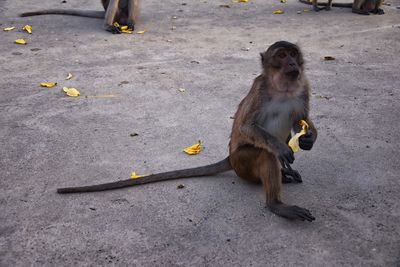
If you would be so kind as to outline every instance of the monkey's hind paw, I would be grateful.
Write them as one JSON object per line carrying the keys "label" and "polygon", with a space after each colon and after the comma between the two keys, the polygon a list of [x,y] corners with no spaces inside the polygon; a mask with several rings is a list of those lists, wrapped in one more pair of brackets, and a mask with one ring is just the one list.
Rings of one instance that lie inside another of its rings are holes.
{"label": "monkey's hind paw", "polygon": [[315,218],[311,213],[309,210],[293,205],[295,206],[290,206],[283,204],[279,204],[281,205],[275,205],[270,208],[271,211],[277,215],[285,218],[291,220],[299,220],[303,221],[307,220],[307,221],[311,222],[315,220]]}
{"label": "monkey's hind paw", "polygon": [[128,22],[127,24],[129,32],[130,31],[134,31],[135,27],[135,23],[133,22]]}
{"label": "monkey's hind paw", "polygon": [[105,27],[106,31],[110,32],[114,34],[121,34],[121,29],[119,27],[112,25],[113,26],[108,25]]}
{"label": "monkey's hind paw", "polygon": [[298,171],[296,170],[294,170],[282,169],[282,183],[290,183],[294,181],[295,182],[302,183],[302,178]]}

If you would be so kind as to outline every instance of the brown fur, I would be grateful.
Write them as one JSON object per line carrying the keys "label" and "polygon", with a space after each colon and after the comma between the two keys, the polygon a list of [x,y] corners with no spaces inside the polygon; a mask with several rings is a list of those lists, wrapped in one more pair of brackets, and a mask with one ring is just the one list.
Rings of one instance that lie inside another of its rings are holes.
{"label": "brown fur", "polygon": [[40,15],[55,14],[70,15],[87,17],[98,18],[104,18],[104,28],[108,31],[115,33],[120,33],[121,31],[118,27],[114,26],[115,21],[116,22],[122,25],[128,25],[129,29],[133,30],[137,20],[140,10],[140,0],[100,0],[103,6],[105,11],[95,11],[73,10],[53,9],[36,11],[23,13],[19,16],[23,17]]}
{"label": "brown fur", "polygon": [[[274,212],[284,217],[297,218],[292,214],[286,217],[288,210],[280,212],[281,208],[290,209],[290,206],[283,205],[281,198],[281,180],[282,182],[281,170],[282,166],[278,158],[276,148],[273,147],[276,140],[272,140],[261,130],[255,126],[259,122],[258,118],[269,116],[262,114],[263,106],[267,106],[274,101],[278,101],[283,104],[287,101],[298,99],[304,103],[298,114],[292,114],[292,126],[300,119],[306,119],[314,133],[314,139],[317,135],[317,131],[308,117],[308,111],[309,87],[308,82],[303,73],[302,63],[300,64],[300,74],[299,78],[293,81],[285,77],[282,68],[274,68],[267,64],[264,68],[264,73],[256,78],[250,91],[240,104],[236,113],[233,125],[230,146],[230,162],[237,175],[242,178],[254,182],[262,182],[266,195],[267,205]],[[279,136],[275,136],[279,142],[285,143],[290,132],[290,128],[288,132],[284,132]],[[312,221],[313,217],[305,211],[303,215]],[[274,53],[265,53],[264,57],[271,57]],[[303,60],[301,54],[299,61]],[[296,207],[297,212],[299,212],[298,207]]]}

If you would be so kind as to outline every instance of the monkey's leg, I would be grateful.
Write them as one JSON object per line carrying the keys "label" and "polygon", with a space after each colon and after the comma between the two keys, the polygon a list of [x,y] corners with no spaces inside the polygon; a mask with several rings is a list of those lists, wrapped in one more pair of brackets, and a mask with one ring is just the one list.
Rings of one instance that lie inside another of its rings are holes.
{"label": "monkey's leg", "polygon": [[[280,165],[275,155],[265,150],[263,150],[258,159],[257,162],[259,174],[263,183],[264,189],[266,193],[267,201],[267,205],[271,211],[279,216],[289,219],[295,219],[311,221],[315,220],[309,210],[296,206],[292,206],[284,204],[281,200],[281,176]],[[264,165],[259,163],[264,162]]]}
{"label": "monkey's leg", "polygon": [[332,4],[332,0],[328,0],[327,4],[325,8],[326,12],[327,11],[331,10]]}
{"label": "monkey's leg", "polygon": [[128,19],[127,24],[130,30],[134,30],[135,25],[140,11],[140,0],[129,0],[128,7]]}
{"label": "monkey's leg", "polygon": [[317,0],[312,0],[313,9],[315,12],[319,12],[321,10],[325,8],[322,8],[318,7],[318,5]]}
{"label": "monkey's leg", "polygon": [[119,0],[110,0],[105,14],[104,29],[112,33],[117,34],[121,33],[120,29],[118,27],[114,26],[114,22],[116,22],[116,18],[119,8]]}
{"label": "monkey's leg", "polygon": [[244,179],[256,182],[262,181],[265,192],[266,192],[267,206],[271,211],[279,216],[289,219],[295,219],[311,221],[315,219],[308,210],[297,206],[292,206],[282,203],[281,198],[281,167],[277,158],[275,155],[268,151],[250,146],[244,146],[239,148],[229,156],[231,165],[238,176]]}

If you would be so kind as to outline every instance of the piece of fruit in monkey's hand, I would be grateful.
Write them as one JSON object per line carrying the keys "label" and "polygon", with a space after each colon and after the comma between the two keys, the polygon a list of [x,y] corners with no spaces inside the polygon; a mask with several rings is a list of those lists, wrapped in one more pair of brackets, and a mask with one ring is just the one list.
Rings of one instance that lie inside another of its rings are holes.
{"label": "piece of fruit in monkey's hand", "polygon": [[306,135],[308,130],[309,126],[305,120],[300,120],[299,124],[302,126],[302,130],[294,135],[289,141],[288,145],[292,150],[294,152],[298,152],[300,149],[299,142],[299,138],[304,135]]}

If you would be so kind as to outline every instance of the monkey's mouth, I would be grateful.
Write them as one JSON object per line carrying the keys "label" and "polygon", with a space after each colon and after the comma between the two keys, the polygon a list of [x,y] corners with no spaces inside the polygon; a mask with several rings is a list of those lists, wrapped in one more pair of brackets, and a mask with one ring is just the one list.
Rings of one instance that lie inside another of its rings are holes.
{"label": "monkey's mouth", "polygon": [[291,71],[286,73],[286,74],[290,79],[294,80],[298,78],[300,73],[298,70],[295,70]]}

